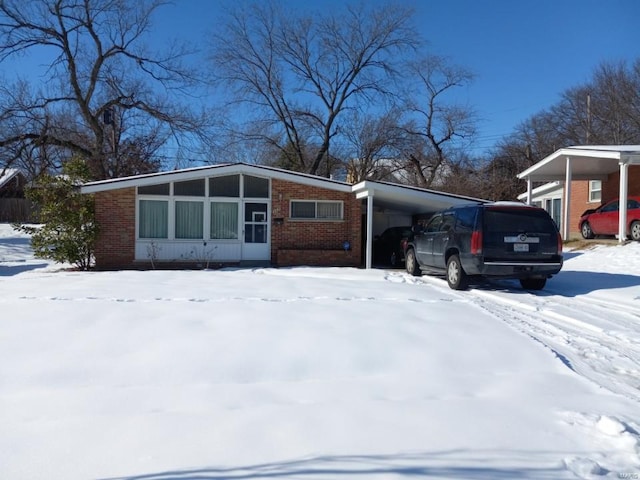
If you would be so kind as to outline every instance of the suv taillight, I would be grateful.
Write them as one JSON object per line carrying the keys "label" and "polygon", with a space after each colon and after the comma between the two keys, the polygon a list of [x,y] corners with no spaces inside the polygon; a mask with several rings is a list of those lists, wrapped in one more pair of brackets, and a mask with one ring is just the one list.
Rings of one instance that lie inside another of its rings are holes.
{"label": "suv taillight", "polygon": [[473,231],[471,238],[471,254],[478,254],[482,253],[482,234],[480,231],[476,230],[477,231]]}
{"label": "suv taillight", "polygon": [[562,254],[563,250],[563,241],[562,237],[560,233],[558,233],[557,236],[557,244],[558,254]]}

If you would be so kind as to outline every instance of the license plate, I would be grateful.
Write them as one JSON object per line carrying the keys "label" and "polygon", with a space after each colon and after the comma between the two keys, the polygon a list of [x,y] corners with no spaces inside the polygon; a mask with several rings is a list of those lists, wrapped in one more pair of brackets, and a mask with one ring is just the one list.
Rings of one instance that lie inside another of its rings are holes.
{"label": "license plate", "polygon": [[514,252],[528,252],[529,250],[529,244],[523,243],[515,243],[514,246]]}

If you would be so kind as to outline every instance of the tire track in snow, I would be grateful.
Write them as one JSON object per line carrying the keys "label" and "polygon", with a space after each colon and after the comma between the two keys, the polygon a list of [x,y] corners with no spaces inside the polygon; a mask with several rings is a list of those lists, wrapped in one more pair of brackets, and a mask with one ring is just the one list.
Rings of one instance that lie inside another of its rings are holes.
{"label": "tire track in snow", "polygon": [[563,363],[577,373],[602,387],[615,393],[621,394],[636,401],[640,401],[640,344],[636,341],[621,342],[619,334],[609,332],[584,320],[556,311],[563,305],[548,299],[540,306],[514,301],[492,293],[480,290],[470,290],[476,305],[492,314],[551,349]]}
{"label": "tire track in snow", "polygon": [[[497,292],[475,287],[461,293],[451,290],[443,279],[433,276],[416,277],[417,281],[451,293],[497,318],[548,348],[570,369],[601,387],[640,402],[640,339],[635,336],[638,322],[632,323],[638,312],[631,307],[598,300],[588,302],[590,306],[599,310],[590,313],[580,310],[579,317],[574,312],[579,301],[553,297],[549,295],[526,293],[526,300],[522,298],[523,291],[509,292],[507,288]],[[589,320],[607,319],[606,325],[615,329],[604,328]]]}

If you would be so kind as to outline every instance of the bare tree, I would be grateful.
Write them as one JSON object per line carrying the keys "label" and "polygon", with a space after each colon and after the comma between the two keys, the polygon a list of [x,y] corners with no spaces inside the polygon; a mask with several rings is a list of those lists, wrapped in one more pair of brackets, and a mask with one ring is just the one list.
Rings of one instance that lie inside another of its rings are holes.
{"label": "bare tree", "polygon": [[347,165],[347,180],[353,183],[365,180],[381,180],[402,183],[405,165],[403,160],[398,157],[399,151],[399,144],[402,139],[398,137],[401,114],[400,109],[394,108],[377,116],[370,114],[362,115],[355,112],[348,115],[341,129],[346,145],[341,149]]}
{"label": "bare tree", "polygon": [[640,58],[630,66],[623,62],[603,63],[596,68],[591,79],[582,85],[570,88],[563,92],[559,102],[525,120],[515,128],[513,133],[503,139],[490,154],[490,159],[483,167],[483,173],[488,190],[485,198],[514,200],[526,188],[524,182],[517,179],[517,174],[560,148],[576,145],[621,144],[640,144]]}
{"label": "bare tree", "polygon": [[475,112],[471,107],[455,100],[455,89],[468,85],[473,79],[473,74],[463,67],[453,65],[444,57],[433,55],[411,64],[408,70],[408,79],[417,79],[418,85],[410,93],[405,103],[405,108],[411,118],[402,126],[406,139],[404,154],[412,168],[418,185],[424,187],[430,187],[436,180],[438,175],[446,173],[447,163],[455,151],[464,147],[464,142],[469,142],[475,133]]}
{"label": "bare tree", "polygon": [[223,28],[216,33],[211,44],[214,75],[221,84],[231,88],[234,95],[233,101],[252,125],[245,138],[278,148],[291,169],[317,174],[321,172],[322,162],[328,162],[331,142],[338,135],[337,122],[342,112],[360,103],[370,102],[379,95],[386,93],[386,87],[394,74],[401,52],[418,47],[418,36],[411,27],[412,9],[392,4],[369,8],[348,6],[342,11],[306,15],[284,10],[275,2],[263,3],[254,2],[249,8],[231,11]]}
{"label": "bare tree", "polygon": [[[68,159],[73,153],[87,160],[93,178],[109,178],[157,168],[154,158],[158,148],[170,138],[179,141],[182,136],[196,134],[203,125],[202,120],[179,102],[175,94],[185,92],[194,85],[195,77],[180,63],[188,51],[175,46],[162,55],[148,51],[143,42],[145,33],[150,29],[153,13],[165,3],[161,0],[142,0],[133,2],[120,0],[0,0],[0,61],[40,48],[50,53],[52,59],[47,72],[50,77],[41,90],[23,87],[16,91],[15,86],[5,86],[0,92],[0,150],[10,162],[35,149],[42,152],[63,151]],[[52,160],[50,155],[41,158]]]}

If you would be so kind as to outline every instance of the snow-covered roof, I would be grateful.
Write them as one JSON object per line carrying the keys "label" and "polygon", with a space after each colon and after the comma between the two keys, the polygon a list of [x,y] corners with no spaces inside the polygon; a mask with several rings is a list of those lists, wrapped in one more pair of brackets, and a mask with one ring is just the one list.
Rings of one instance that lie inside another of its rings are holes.
{"label": "snow-covered roof", "polygon": [[0,188],[7,184],[15,177],[21,173],[19,169],[16,169],[8,168],[3,171],[4,170],[0,169]]}

